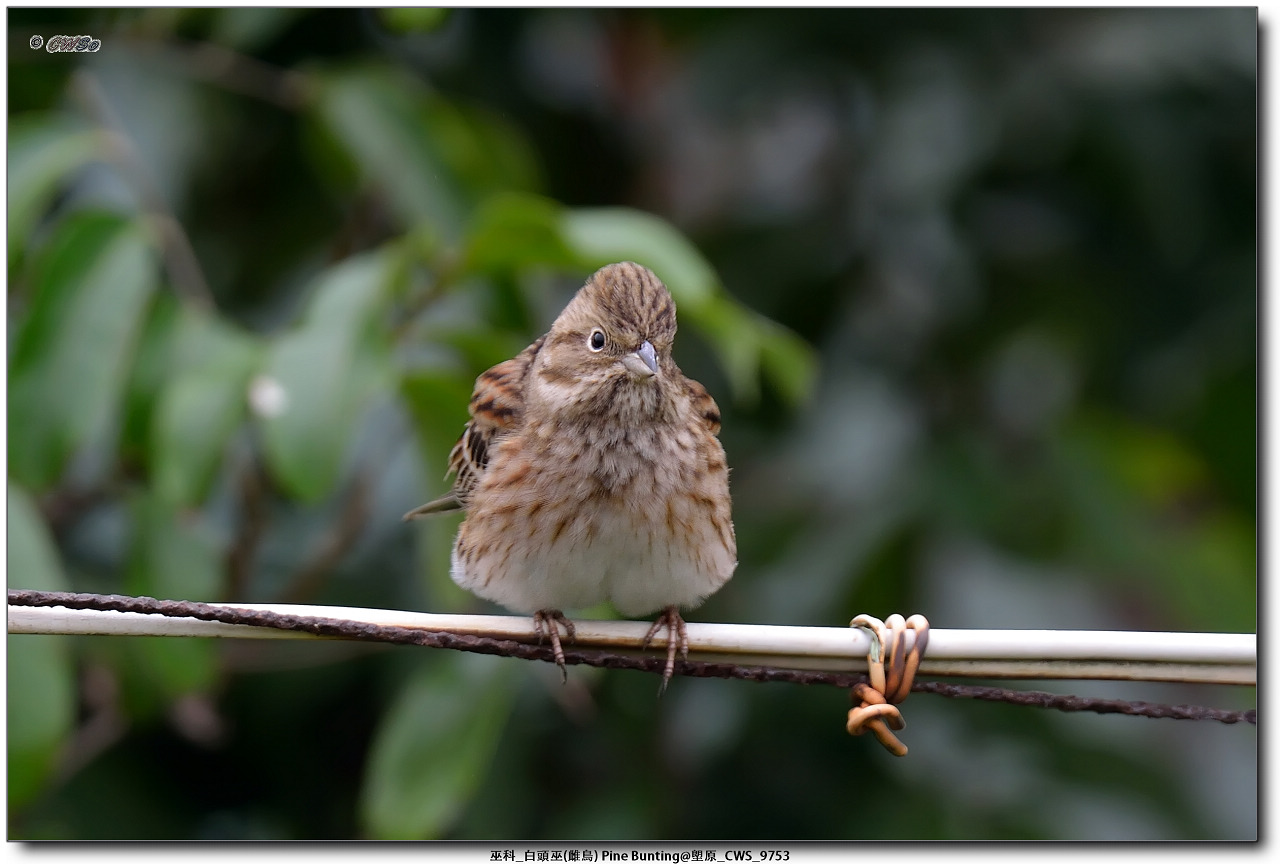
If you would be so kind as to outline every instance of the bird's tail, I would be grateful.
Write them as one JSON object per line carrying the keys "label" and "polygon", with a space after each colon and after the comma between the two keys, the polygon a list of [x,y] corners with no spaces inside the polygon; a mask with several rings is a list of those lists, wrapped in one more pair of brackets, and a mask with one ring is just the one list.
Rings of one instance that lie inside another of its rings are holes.
{"label": "bird's tail", "polygon": [[403,521],[409,521],[426,516],[449,512],[462,509],[457,498],[452,492],[446,495],[426,503],[408,512],[402,517]]}

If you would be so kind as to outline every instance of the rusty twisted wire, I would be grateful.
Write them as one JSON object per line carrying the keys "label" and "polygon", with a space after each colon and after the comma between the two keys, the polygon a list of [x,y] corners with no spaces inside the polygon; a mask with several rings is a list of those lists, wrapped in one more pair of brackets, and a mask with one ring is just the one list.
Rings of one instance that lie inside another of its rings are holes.
{"label": "rusty twisted wire", "polygon": [[[9,606],[49,607],[153,614],[309,633],[325,637],[391,644],[424,646],[553,662],[551,646],[524,643],[513,640],[265,611],[221,607],[190,601],[158,600],[154,598],[13,589],[8,591]],[[951,698],[966,698],[1069,711],[1083,711],[1190,720],[1210,720],[1230,724],[1242,722],[1256,725],[1256,709],[1237,711],[1192,705],[1175,706],[926,681],[916,681],[910,685],[911,692],[927,692]],[[685,676],[833,686],[848,689],[869,681],[867,674],[786,669],[697,661],[677,660],[674,672]],[[666,657],[622,655],[600,650],[573,650],[564,652],[565,663],[663,674]]]}

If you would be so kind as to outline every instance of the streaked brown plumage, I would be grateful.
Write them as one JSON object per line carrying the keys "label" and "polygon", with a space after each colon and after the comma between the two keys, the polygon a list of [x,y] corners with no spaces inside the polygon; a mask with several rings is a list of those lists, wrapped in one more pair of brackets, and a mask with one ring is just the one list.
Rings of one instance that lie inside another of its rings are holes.
{"label": "streaked brown plumage", "polygon": [[560,611],[610,602],[624,615],[635,617],[662,610],[646,641],[664,627],[668,630],[668,658],[662,686],[672,675],[677,647],[687,655],[687,638],[679,607],[695,607],[730,578],[736,564],[726,459],[717,438],[721,417],[714,401],[700,384],[685,377],[670,356],[676,330],[675,304],[665,287],[650,270],[634,263],[619,263],[597,270],[544,335],[515,357],[480,375],[468,408],[472,418],[448,458],[455,479],[452,493],[406,514],[408,518],[460,508],[467,512],[452,549],[452,578],[466,590],[516,611],[534,615],[537,630],[548,633],[563,671],[558,623],[572,636],[573,626]]}

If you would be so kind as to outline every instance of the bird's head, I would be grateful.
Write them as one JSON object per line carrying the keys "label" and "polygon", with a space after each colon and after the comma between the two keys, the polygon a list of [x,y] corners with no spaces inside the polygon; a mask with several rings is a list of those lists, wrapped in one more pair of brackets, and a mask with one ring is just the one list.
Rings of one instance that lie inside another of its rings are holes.
{"label": "bird's head", "polygon": [[565,414],[598,414],[604,417],[645,419],[660,414],[666,405],[673,375],[679,374],[670,356],[676,331],[676,308],[670,293],[653,272],[637,264],[626,262],[602,267],[586,282],[553,324],[535,361],[531,401],[540,401],[553,411]]}

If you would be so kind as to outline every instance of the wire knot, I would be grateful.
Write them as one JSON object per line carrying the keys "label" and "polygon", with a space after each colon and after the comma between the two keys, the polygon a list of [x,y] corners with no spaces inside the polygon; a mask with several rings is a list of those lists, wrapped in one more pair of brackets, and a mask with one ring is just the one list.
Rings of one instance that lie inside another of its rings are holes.
{"label": "wire knot", "polygon": [[[896,613],[883,622],[873,616],[859,615],[851,621],[850,626],[867,630],[871,635],[871,647],[868,653],[869,682],[855,684],[850,695],[856,704],[849,710],[846,728],[849,733],[856,736],[870,731],[884,747],[897,756],[905,756],[909,749],[892,733],[905,729],[905,721],[896,705],[908,696],[928,641],[929,623],[923,615],[916,614],[907,619]],[[915,632],[908,649],[907,630]]]}

